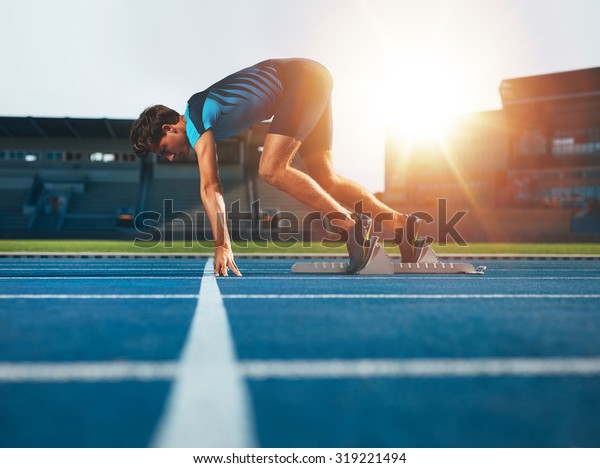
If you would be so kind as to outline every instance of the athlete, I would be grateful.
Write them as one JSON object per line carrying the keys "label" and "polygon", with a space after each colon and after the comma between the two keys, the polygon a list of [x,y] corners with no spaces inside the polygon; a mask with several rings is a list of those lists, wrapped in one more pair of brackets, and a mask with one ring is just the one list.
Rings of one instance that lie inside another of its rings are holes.
{"label": "athlete", "polygon": [[[240,272],[235,262],[225,216],[225,204],[217,166],[216,141],[236,134],[259,122],[272,118],[259,165],[259,176],[267,182],[328,217],[333,225],[347,231],[349,259],[348,273],[357,273],[368,263],[375,245],[370,240],[373,218],[350,210],[361,201],[364,212],[384,220],[382,224],[396,233],[395,240],[400,246],[405,228],[413,233],[411,238],[416,238],[417,219],[398,212],[385,205],[360,185],[335,173],[332,162],[332,113],[331,102],[332,78],[327,69],[319,63],[308,59],[291,58],[266,60],[229,76],[189,98],[184,115],[161,105],[155,105],[144,110],[132,127],[131,138],[134,153],[142,158],[153,152],[170,161],[185,157],[193,150],[196,154],[200,175],[202,203],[208,216],[215,241],[214,269],[217,276],[228,276],[228,269],[240,277]],[[291,159],[299,151],[308,173],[290,167]]]}

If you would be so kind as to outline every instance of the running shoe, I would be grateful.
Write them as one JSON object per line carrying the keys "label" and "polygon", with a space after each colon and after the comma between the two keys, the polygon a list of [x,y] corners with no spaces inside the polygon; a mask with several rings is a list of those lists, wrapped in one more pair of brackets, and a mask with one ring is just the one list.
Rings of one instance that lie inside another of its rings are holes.
{"label": "running shoe", "polygon": [[349,255],[349,264],[346,271],[350,274],[358,273],[362,269],[363,269],[371,258],[377,243],[370,240],[372,227],[373,223],[371,217],[358,213],[353,213],[352,216],[356,223],[354,229],[348,232],[348,236],[347,247]]}
{"label": "running shoe", "polygon": [[419,237],[419,232],[423,222],[424,221],[414,215],[409,215],[404,230],[405,237],[398,242],[401,255],[401,261],[404,263],[416,263],[418,260],[425,245],[425,239]]}

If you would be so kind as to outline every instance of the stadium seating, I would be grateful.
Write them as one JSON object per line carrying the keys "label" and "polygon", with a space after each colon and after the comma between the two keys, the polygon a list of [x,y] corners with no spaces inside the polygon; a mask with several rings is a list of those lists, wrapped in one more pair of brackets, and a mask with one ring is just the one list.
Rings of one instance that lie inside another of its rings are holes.
{"label": "stadium seating", "polygon": [[23,208],[30,190],[29,188],[0,188],[0,230],[16,231],[28,229],[32,217],[23,213]]}
{"label": "stadium seating", "polygon": [[[156,227],[161,230],[181,230],[185,227],[182,222],[176,220],[187,219],[185,213],[190,216],[198,230],[204,230],[208,225],[208,221],[205,216],[205,211],[201,201],[198,180],[188,179],[151,179],[148,185],[148,192],[145,205],[142,211],[159,213],[161,217]],[[248,197],[248,191],[246,182],[242,180],[223,180],[223,185],[226,208],[230,213],[233,203],[239,201],[239,211],[249,213],[250,209]]]}
{"label": "stadium seating", "polygon": [[139,190],[139,183],[117,182],[86,182],[84,193],[72,193],[70,199],[68,213],[75,213],[104,214],[115,214],[116,209],[121,208],[135,208]]}
{"label": "stadium seating", "polygon": [[294,213],[297,217],[302,217],[312,210],[308,206],[298,201],[289,195],[273,187],[262,180],[258,179],[255,185],[255,198],[260,201],[261,210],[274,214],[278,212],[287,211]]}
{"label": "stadium seating", "polygon": [[[191,180],[169,179],[154,179],[149,181],[148,192],[145,205],[142,211],[151,211],[160,213],[170,220],[173,216],[167,208],[171,206],[173,211],[183,211],[193,216],[197,212],[203,212],[203,208],[200,201],[199,188],[196,181]],[[168,200],[174,200],[170,206]]]}
{"label": "stadium seating", "polygon": [[123,182],[87,182],[82,193],[73,192],[70,196],[67,211],[61,228],[66,231],[107,231],[114,230],[117,225],[117,217],[120,212],[126,212],[133,213],[137,204],[139,189],[139,183]]}

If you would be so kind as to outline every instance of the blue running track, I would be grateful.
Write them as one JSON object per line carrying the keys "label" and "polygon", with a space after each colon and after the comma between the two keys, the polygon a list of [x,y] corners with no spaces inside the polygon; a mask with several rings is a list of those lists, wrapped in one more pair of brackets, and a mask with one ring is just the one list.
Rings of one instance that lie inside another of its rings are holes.
{"label": "blue running track", "polygon": [[[600,447],[600,260],[496,260],[474,261],[488,266],[486,276],[300,276],[291,274],[292,259],[238,258],[243,277],[216,278],[216,295],[223,305],[235,353],[231,364],[241,383],[250,420],[251,441],[262,447]],[[28,258],[0,257],[0,447],[145,447],[152,444],[181,372],[180,362],[195,314],[202,314],[198,298],[207,258]],[[230,389],[221,389],[209,398],[223,399]],[[215,356],[196,356],[199,365]]]}

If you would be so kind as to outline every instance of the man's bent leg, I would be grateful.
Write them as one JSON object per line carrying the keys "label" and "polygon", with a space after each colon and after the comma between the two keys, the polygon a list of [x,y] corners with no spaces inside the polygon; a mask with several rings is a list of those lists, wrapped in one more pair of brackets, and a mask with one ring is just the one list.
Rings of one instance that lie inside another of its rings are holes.
{"label": "man's bent leg", "polygon": [[374,252],[375,244],[369,240],[372,224],[372,220],[365,216],[358,216],[354,215],[331,196],[314,179],[289,165],[292,158],[300,146],[301,142],[291,137],[275,134],[268,134],[265,141],[264,148],[259,167],[259,174],[261,178],[275,187],[289,194],[300,201],[324,214],[336,215],[330,221],[335,225],[344,229],[348,232],[347,246],[350,260],[347,271],[351,273],[356,273],[366,265]]}
{"label": "man's bent leg", "polygon": [[374,218],[383,221],[383,225],[395,234],[406,227],[408,216],[394,210],[379,200],[370,192],[359,184],[336,173],[333,166],[331,150],[310,153],[302,156],[302,160],[310,176],[328,193],[336,200],[346,206],[354,208],[357,204],[362,203],[363,212],[368,213]]}
{"label": "man's bent leg", "polygon": [[259,166],[259,176],[268,183],[290,195],[310,207],[324,214],[332,213],[339,213],[339,220],[334,223],[347,230],[351,230],[355,223],[351,217],[351,212],[339,203],[316,182],[304,173],[290,166],[291,159],[298,150],[302,142],[291,137],[277,134],[267,134]]}

